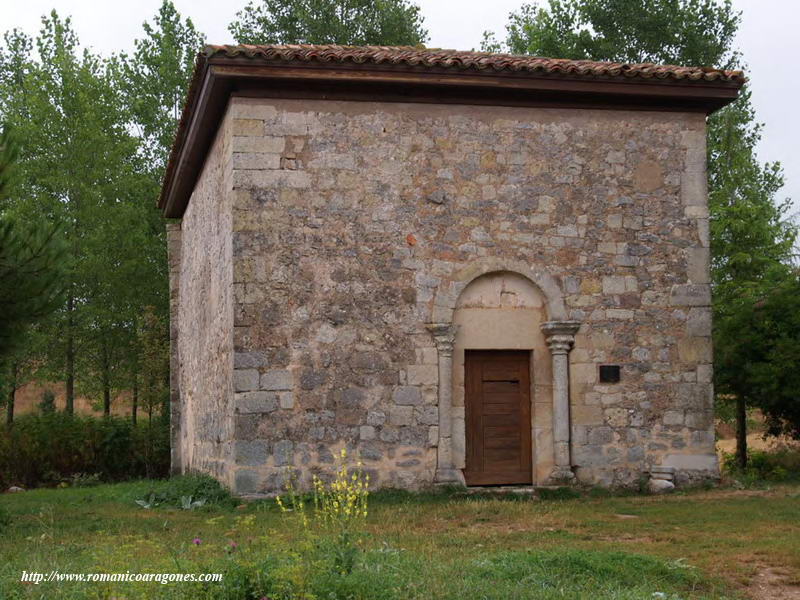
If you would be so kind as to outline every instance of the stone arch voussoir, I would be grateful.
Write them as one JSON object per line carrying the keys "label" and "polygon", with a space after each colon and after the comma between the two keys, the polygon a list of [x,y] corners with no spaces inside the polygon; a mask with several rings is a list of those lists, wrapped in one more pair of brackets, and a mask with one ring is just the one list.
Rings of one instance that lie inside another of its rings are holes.
{"label": "stone arch voussoir", "polygon": [[449,280],[443,282],[436,291],[430,321],[432,323],[452,323],[454,313],[458,299],[464,289],[477,278],[492,272],[512,272],[527,278],[541,291],[544,297],[549,321],[562,321],[567,319],[567,313],[561,288],[557,280],[544,269],[532,266],[525,262],[492,257],[485,257],[476,260],[454,273]]}

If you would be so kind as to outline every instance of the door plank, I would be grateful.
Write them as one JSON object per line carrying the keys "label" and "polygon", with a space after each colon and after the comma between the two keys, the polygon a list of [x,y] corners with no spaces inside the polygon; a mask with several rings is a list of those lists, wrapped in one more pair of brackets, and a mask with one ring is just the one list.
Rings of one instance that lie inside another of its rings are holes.
{"label": "door plank", "polygon": [[468,485],[495,485],[532,483],[532,458],[530,388],[530,351],[473,351],[467,350],[465,356],[466,461],[464,473]]}

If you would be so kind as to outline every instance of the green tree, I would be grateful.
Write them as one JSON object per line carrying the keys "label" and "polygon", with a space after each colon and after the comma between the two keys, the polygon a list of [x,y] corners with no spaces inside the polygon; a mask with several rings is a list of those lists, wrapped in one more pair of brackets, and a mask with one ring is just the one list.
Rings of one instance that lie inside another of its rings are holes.
{"label": "green tree", "polygon": [[[142,158],[136,138],[130,132],[124,104],[109,74],[109,63],[87,51],[80,52],[69,19],[63,20],[55,12],[42,20],[42,29],[35,41],[15,30],[4,35],[5,46],[0,49],[0,101],[4,118],[13,125],[23,143],[20,148],[15,197],[5,204],[6,213],[59,223],[69,258],[65,279],[65,299],[48,324],[49,345],[41,358],[45,373],[65,383],[66,411],[72,413],[80,358],[97,338],[97,332],[109,329],[99,314],[124,315],[123,306],[108,305],[122,295],[99,293],[115,285],[122,293],[126,286],[110,282],[125,265],[140,260],[137,252],[127,256],[115,251],[129,235],[128,222],[115,219],[113,215],[125,212],[137,202]],[[81,372],[86,379],[103,375],[92,369]]]}
{"label": "green tree", "polygon": [[159,316],[153,307],[147,307],[144,312],[139,331],[139,343],[142,350],[140,358],[143,376],[140,388],[140,397],[144,408],[147,412],[151,423],[154,411],[159,411],[164,419],[168,419],[169,415],[169,339],[168,328],[164,319]]}
{"label": "green tree", "polygon": [[[127,104],[131,128],[138,133],[145,161],[136,191],[139,203],[124,216],[117,215],[117,220],[126,223],[127,233],[119,242],[121,253],[139,255],[139,261],[127,263],[126,271],[115,270],[120,286],[126,281],[136,281],[138,285],[126,287],[128,319],[118,331],[131,335],[118,376],[132,392],[131,418],[136,421],[142,377],[149,376],[142,366],[144,349],[139,332],[144,325],[142,319],[151,312],[161,321],[167,321],[169,305],[165,231],[162,217],[156,206],[164,171],[194,67],[195,59],[204,42],[204,35],[196,30],[191,20],[182,18],[170,0],[165,0],[151,23],[145,22],[143,26],[144,35],[135,41],[135,51],[130,55],[122,54],[112,59],[117,85]],[[114,353],[114,345],[94,355],[102,361],[106,353]],[[110,294],[119,294],[118,284],[109,289]]]}
{"label": "green tree", "polygon": [[239,44],[327,44],[350,45],[415,45],[424,43],[429,38],[418,6],[406,0],[262,0],[258,2],[251,1],[242,11],[237,13],[237,20],[229,25],[229,30]]}
{"label": "green tree", "polygon": [[772,435],[786,435],[800,440],[800,343],[800,274],[794,272],[777,280],[772,288],[762,292],[760,299],[746,293],[730,299],[729,315],[719,323],[719,333],[728,343],[720,345],[715,358],[719,378],[725,382],[726,391],[746,398],[749,403],[760,408],[766,419],[767,432]]}
{"label": "green tree", "polygon": [[[708,121],[708,160],[715,354],[728,356],[725,368],[717,368],[714,376],[719,397],[735,397],[737,420],[737,453],[741,466],[746,464],[746,406],[766,407],[761,378],[738,377],[747,370],[735,360],[744,360],[747,353],[728,350],[741,344],[736,324],[747,318],[769,290],[786,281],[797,228],[786,217],[789,203],[775,199],[783,183],[780,164],[760,164],[755,154],[760,135],[747,89],[743,90],[738,100],[711,116]],[[726,0],[551,0],[542,7],[527,4],[510,16],[505,44],[498,43],[492,33],[485,34],[483,48],[489,51],[507,50],[513,53],[632,63],[648,62],[729,68],[743,67],[742,60],[733,43],[742,16]],[[785,396],[778,396],[781,402],[789,402]]]}
{"label": "green tree", "polygon": [[29,325],[53,313],[60,305],[63,282],[65,249],[57,226],[23,222],[21,219],[4,216],[0,220],[0,315],[0,359],[6,358],[13,353]]}
{"label": "green tree", "polygon": [[193,72],[196,57],[204,44],[204,35],[196,30],[190,18],[182,19],[171,0],[164,0],[152,24],[148,22],[143,23],[144,37],[135,41],[135,50],[131,55],[121,54],[113,60],[121,89],[125,95],[133,123],[152,162],[151,166],[158,186],[173,141],[181,111]]}
{"label": "green tree", "polygon": [[58,227],[12,217],[3,211],[4,200],[12,194],[13,182],[12,174],[17,155],[17,146],[6,126],[0,133],[0,367],[0,389],[4,391],[7,424],[11,424],[14,418],[15,394],[30,372],[29,349],[33,347],[31,325],[48,316],[59,306],[65,266],[64,258],[65,252]]}
{"label": "green tree", "polygon": [[[732,67],[737,57],[732,44],[740,21],[740,15],[733,11],[730,0],[721,3],[716,0],[549,0],[546,6],[524,5],[508,18],[506,46],[513,53],[576,59],[602,60],[635,63],[648,62],[667,64]],[[485,35],[485,49],[494,50],[501,48],[490,33]]]}

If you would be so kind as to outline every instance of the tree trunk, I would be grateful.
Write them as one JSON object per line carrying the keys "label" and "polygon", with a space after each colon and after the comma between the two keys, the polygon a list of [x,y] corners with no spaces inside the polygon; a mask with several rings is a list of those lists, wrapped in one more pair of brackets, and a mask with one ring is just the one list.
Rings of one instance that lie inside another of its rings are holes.
{"label": "tree trunk", "polygon": [[138,377],[134,374],[134,379],[132,393],[131,420],[134,427],[137,423],[138,399]]}
{"label": "tree trunk", "polygon": [[65,371],[66,378],[65,385],[65,413],[70,415],[74,414],[74,397],[75,369],[74,324],[74,318],[73,314],[74,308],[74,298],[70,296],[67,302],[68,317],[67,338],[66,342],[67,346],[66,352]]}
{"label": "tree trunk", "polygon": [[111,401],[110,376],[110,363],[107,349],[104,344],[102,352],[102,375],[103,397],[103,411],[104,417],[110,417]]}
{"label": "tree trunk", "polygon": [[740,469],[744,470],[747,466],[747,421],[746,404],[745,400],[742,396],[738,396],[736,400],[736,461]]}
{"label": "tree trunk", "polygon": [[15,399],[15,395],[17,387],[18,365],[15,361],[11,366],[11,386],[8,394],[6,407],[7,411],[6,416],[6,423],[9,428],[12,426],[14,417]]}

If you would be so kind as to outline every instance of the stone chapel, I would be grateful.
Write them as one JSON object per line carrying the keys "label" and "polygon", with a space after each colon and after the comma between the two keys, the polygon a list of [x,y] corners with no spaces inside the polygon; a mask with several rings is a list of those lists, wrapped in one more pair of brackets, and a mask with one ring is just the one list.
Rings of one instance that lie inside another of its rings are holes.
{"label": "stone chapel", "polygon": [[313,474],[329,474],[342,447],[359,457],[375,486],[414,489],[435,484],[635,486],[646,477],[682,485],[718,478],[713,412],[708,206],[706,186],[706,115],[734,100],[745,79],[741,72],[689,67],[607,63],[400,47],[283,46],[208,46],[199,56],[159,201],[168,223],[171,306],[173,470],[211,473],[240,495],[277,493],[290,467],[305,485]]}

